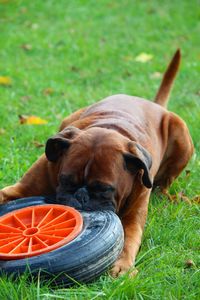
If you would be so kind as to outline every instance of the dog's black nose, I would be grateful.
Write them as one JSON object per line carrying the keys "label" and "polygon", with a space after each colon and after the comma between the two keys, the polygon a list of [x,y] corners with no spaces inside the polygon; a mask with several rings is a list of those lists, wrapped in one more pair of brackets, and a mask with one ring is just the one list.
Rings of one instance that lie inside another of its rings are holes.
{"label": "dog's black nose", "polygon": [[84,187],[83,187],[79,189],[75,192],[74,197],[79,201],[84,204],[88,203],[90,198],[89,199],[89,195],[87,189]]}

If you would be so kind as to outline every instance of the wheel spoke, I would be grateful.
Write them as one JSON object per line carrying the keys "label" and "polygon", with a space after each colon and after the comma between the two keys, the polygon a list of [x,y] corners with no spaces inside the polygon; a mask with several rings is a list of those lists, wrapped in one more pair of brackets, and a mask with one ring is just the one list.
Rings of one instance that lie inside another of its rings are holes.
{"label": "wheel spoke", "polygon": [[74,226],[75,226],[76,222],[75,218],[59,223],[57,223],[53,225],[46,227],[42,230],[42,232],[51,229],[49,230],[53,229],[66,228],[68,228]]}
{"label": "wheel spoke", "polygon": [[[21,237],[18,239],[10,242],[5,245],[5,244],[1,246],[0,247],[0,251],[4,251],[2,250],[9,248],[10,246],[12,251],[12,248],[13,243],[15,247],[16,243],[18,244],[21,240],[24,240],[24,237]],[[9,253],[8,251],[7,253]]]}
{"label": "wheel spoke", "polygon": [[32,252],[32,240],[33,238],[32,237],[29,239],[28,250],[27,252],[30,253]]}
{"label": "wheel spoke", "polygon": [[38,236],[42,239],[46,239],[47,241],[47,239],[51,241],[54,241],[55,243],[61,241],[59,240],[63,240],[63,236],[53,236],[50,234],[39,234]]}
{"label": "wheel spoke", "polygon": [[24,229],[28,228],[27,227],[17,216],[18,215],[13,215],[13,217],[18,224]]}
{"label": "wheel spoke", "polygon": [[19,239],[23,236],[20,235],[15,236],[9,237],[2,239],[0,239],[0,246],[3,246],[8,244],[8,243],[13,241],[14,243],[14,241]]}
{"label": "wheel spoke", "polygon": [[[45,234],[47,234],[52,235],[58,237],[56,236],[61,236],[65,237],[70,234],[73,230],[75,228],[71,227],[73,228],[60,229],[52,230],[48,230],[44,231],[44,235]],[[43,235],[43,232],[41,232],[42,233]]]}
{"label": "wheel spoke", "polygon": [[8,232],[4,233],[0,233],[0,240],[6,238],[10,236],[10,237],[14,237],[17,236],[15,237],[21,236],[22,233],[20,232],[15,233],[11,232]]}
{"label": "wheel spoke", "polygon": [[34,227],[35,221],[35,210],[33,206],[32,213],[32,218],[31,223],[31,227]]}
{"label": "wheel spoke", "polygon": [[60,222],[64,221],[66,216],[68,213],[66,210],[65,212],[64,212],[60,215],[49,222],[42,226],[40,226],[41,229],[47,227],[49,227],[49,225],[52,225],[60,221]]}
{"label": "wheel spoke", "polygon": [[22,246],[26,243],[28,239],[26,238],[24,239],[20,242],[20,243],[16,245],[17,246],[8,253],[12,254],[16,253],[14,254],[21,253],[20,249],[21,251],[21,246]]}
{"label": "wheel spoke", "polygon": [[45,247],[48,247],[49,245],[45,243],[42,239],[37,236],[33,237],[41,244]]}
{"label": "wheel spoke", "polygon": [[18,233],[18,232],[21,233],[22,231],[22,230],[18,228],[13,227],[8,225],[6,225],[2,223],[0,223],[0,230],[5,232],[5,230],[9,232],[7,233],[13,233],[11,232]]}
{"label": "wheel spoke", "polygon": [[53,208],[51,208],[39,223],[37,226],[37,227],[41,227],[41,226],[50,216],[53,211]]}

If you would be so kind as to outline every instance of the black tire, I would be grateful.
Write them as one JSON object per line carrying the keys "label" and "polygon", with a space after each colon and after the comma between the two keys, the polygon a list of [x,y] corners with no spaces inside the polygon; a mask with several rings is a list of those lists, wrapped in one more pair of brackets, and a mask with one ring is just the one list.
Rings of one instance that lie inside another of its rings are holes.
{"label": "black tire", "polygon": [[[123,229],[120,221],[116,214],[111,211],[100,211],[90,212],[80,211],[83,217],[84,223],[82,232],[71,242],[57,249],[47,253],[29,258],[13,260],[0,260],[0,271],[9,275],[12,274],[23,274],[28,268],[33,276],[34,275],[40,273],[46,277],[55,276],[55,283],[63,283],[69,285],[74,283],[75,281],[85,283],[92,281],[105,271],[112,265],[119,255],[122,249],[124,241],[123,233]],[[31,197],[29,198],[19,199],[0,206],[0,216],[17,209],[20,209],[29,206],[41,205],[53,203],[52,199],[44,197]]]}

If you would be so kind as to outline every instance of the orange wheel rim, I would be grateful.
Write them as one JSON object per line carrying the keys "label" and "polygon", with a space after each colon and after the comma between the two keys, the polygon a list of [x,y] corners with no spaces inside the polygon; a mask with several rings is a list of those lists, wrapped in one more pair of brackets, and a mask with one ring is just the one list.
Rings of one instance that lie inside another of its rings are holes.
{"label": "orange wheel rim", "polygon": [[81,215],[78,211],[71,207],[60,205],[40,205],[36,206],[33,206],[13,211],[1,217],[0,218],[0,259],[4,260],[19,259],[43,254],[58,248],[71,241],[81,232],[83,224],[83,220]]}

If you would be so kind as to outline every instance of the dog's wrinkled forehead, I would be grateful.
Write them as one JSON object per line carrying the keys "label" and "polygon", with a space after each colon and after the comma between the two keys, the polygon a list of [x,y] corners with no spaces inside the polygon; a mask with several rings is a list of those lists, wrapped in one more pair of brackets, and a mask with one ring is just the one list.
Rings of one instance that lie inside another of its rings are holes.
{"label": "dog's wrinkled forehead", "polygon": [[[65,154],[73,156],[79,153],[79,155],[84,152],[84,156],[87,156],[87,152],[91,152],[88,154],[92,155],[92,153],[100,150],[106,148],[110,150],[109,152],[116,149],[121,147],[120,139],[120,135],[116,132],[109,130],[101,128],[90,128],[86,130],[81,130],[77,128],[73,127],[68,127],[47,140],[45,152],[48,160],[54,162],[55,162]],[[83,156],[79,158],[83,158]]]}
{"label": "dog's wrinkled forehead", "polygon": [[94,180],[108,182],[114,180],[114,174],[117,173],[116,167],[118,163],[122,163],[123,159],[121,153],[117,151],[114,147],[108,147],[104,145],[96,147],[91,143],[87,144],[81,143],[77,140],[76,142],[72,144],[67,152],[63,156],[61,165],[63,173],[68,174],[74,174],[75,177],[77,177],[77,181],[89,181]]}
{"label": "dog's wrinkled forehead", "polygon": [[125,170],[129,171],[132,175],[137,174],[139,170],[144,170],[143,182],[146,187],[151,188],[152,184],[149,171],[152,163],[150,153],[140,145],[133,141],[131,141],[116,131],[109,129],[93,127],[85,130],[81,130],[77,128],[68,127],[51,138],[47,142],[45,152],[48,160],[54,163],[59,162],[63,173],[67,174],[76,173],[79,178],[91,177],[100,180],[103,178],[107,181],[115,181],[117,174],[124,172],[122,166],[125,166]]}
{"label": "dog's wrinkled forehead", "polygon": [[[107,130],[96,129],[90,129],[86,131],[83,131],[70,140],[67,139],[68,146],[60,152],[55,149],[56,153],[60,156],[60,174],[70,175],[74,176],[77,182],[89,182],[96,180],[96,181],[105,182],[110,184],[114,182],[116,177],[118,173],[119,165],[123,166],[123,159],[120,140],[116,138],[114,134]],[[65,140],[66,143],[66,137]]]}

